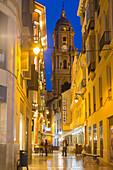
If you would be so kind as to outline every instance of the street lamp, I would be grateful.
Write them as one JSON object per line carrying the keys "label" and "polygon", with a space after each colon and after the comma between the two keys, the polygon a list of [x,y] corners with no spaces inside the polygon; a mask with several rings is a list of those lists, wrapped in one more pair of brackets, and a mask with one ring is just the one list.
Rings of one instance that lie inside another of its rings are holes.
{"label": "street lamp", "polygon": [[49,113],[49,111],[47,109],[46,112],[47,116]]}
{"label": "street lamp", "polygon": [[84,98],[83,94],[84,96],[84,93],[75,93],[75,98],[74,99],[75,103],[78,103],[78,99],[80,95],[81,96],[83,100]]}
{"label": "street lamp", "polygon": [[39,47],[35,47],[33,50],[34,54],[37,55],[40,51]]}

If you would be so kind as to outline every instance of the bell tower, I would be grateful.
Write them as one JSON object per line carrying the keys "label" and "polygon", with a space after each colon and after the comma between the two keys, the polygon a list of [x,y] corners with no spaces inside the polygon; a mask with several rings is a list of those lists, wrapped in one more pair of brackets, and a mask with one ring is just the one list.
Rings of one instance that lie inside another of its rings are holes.
{"label": "bell tower", "polygon": [[53,49],[51,60],[52,58],[52,90],[55,97],[56,97],[62,93],[63,85],[67,85],[66,84],[69,86],[71,82],[71,70],[74,59],[75,54],[74,39],[74,32],[70,22],[66,17],[65,15],[64,4],[63,7],[61,14],[61,18],[56,22],[56,26],[55,26],[53,35],[54,47],[54,51]]}

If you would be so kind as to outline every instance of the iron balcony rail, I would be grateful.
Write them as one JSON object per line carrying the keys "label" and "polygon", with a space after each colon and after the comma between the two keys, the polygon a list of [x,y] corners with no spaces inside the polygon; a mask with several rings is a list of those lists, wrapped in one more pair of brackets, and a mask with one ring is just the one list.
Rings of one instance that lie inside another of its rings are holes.
{"label": "iron balcony rail", "polygon": [[111,32],[112,31],[105,31],[103,34],[101,39],[100,40],[100,51],[103,49],[104,45],[109,45],[111,41],[111,34],[110,36]]}
{"label": "iron balcony rail", "polygon": [[81,88],[87,87],[86,86],[86,79],[82,79],[81,84]]}
{"label": "iron balcony rail", "polygon": [[88,74],[89,76],[90,72],[94,72],[95,70],[95,62],[94,61],[90,63],[88,67]]}

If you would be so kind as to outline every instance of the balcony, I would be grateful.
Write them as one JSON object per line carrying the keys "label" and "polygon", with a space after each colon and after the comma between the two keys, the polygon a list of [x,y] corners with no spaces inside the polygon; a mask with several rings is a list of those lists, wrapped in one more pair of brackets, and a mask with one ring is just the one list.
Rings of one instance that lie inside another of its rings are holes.
{"label": "balcony", "polygon": [[86,53],[86,47],[85,43],[86,39],[86,35],[85,33],[82,37],[82,48],[81,53],[84,54]]}
{"label": "balcony", "polygon": [[86,85],[86,79],[82,79],[81,84],[81,91],[84,92]]}
{"label": "balcony", "polygon": [[35,69],[35,65],[33,63],[31,66],[31,80],[28,80],[27,82],[28,86],[28,90],[33,90],[38,91],[38,74]]}
{"label": "balcony", "polygon": [[103,100],[101,96],[100,99],[100,107],[102,107]]}
{"label": "balcony", "polygon": [[91,19],[89,23],[88,30],[88,34],[90,30],[94,30],[94,19]]}
{"label": "balcony", "polygon": [[111,41],[111,35],[110,37],[111,31],[105,31],[102,36],[102,37],[100,41],[100,51],[103,49],[104,45],[109,45]]}
{"label": "balcony", "polygon": [[105,31],[103,34],[101,39],[100,40],[100,54],[101,58],[103,56],[106,58],[108,55],[110,46],[111,38],[111,34],[110,36],[111,32],[109,31]]}
{"label": "balcony", "polygon": [[88,67],[88,78],[92,78],[91,79],[94,77],[95,73],[94,74],[95,68],[95,61],[91,61]]}
{"label": "balcony", "polygon": [[95,3],[95,10],[97,13],[97,17],[98,17],[100,13],[100,9],[99,0],[96,0]]}
{"label": "balcony", "polygon": [[86,40],[89,34],[90,30],[94,30],[94,28],[95,24],[94,19],[90,19],[88,27],[86,33]]}

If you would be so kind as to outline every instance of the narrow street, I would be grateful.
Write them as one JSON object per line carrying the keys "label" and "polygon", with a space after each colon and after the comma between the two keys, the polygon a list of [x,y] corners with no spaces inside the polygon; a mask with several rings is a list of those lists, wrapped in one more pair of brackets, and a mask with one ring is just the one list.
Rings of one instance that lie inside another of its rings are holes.
{"label": "narrow street", "polygon": [[[95,165],[92,158],[85,158],[84,165],[82,161],[82,156],[78,155],[79,156],[75,156],[75,154],[70,153],[70,154],[68,153],[67,157],[63,156],[62,156],[61,152],[56,151],[55,150],[53,154],[48,154],[47,158],[44,153],[43,156],[39,154],[33,154],[32,157],[32,162],[33,163],[29,164],[29,170],[47,170],[45,169],[52,170],[62,169],[65,170],[70,170],[74,169],[79,170],[113,170],[113,166],[110,165],[100,161],[99,165]],[[24,169],[26,169],[25,167]]]}

